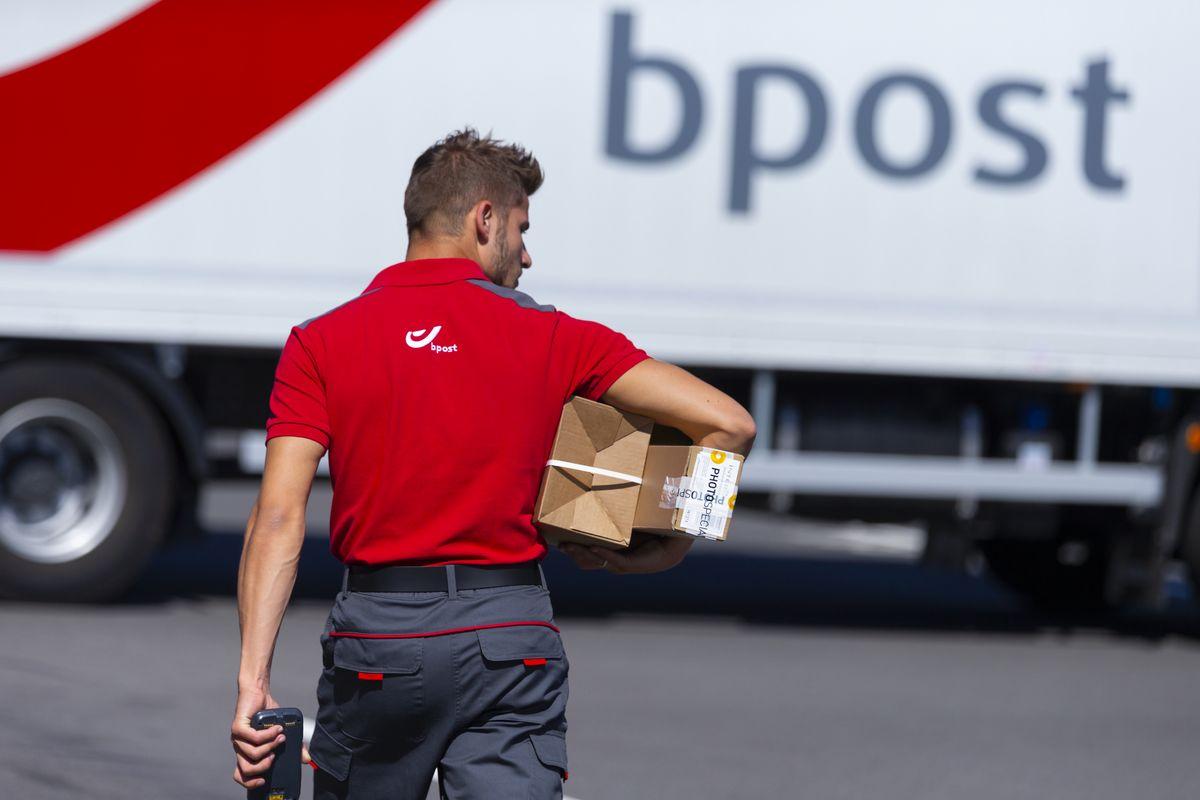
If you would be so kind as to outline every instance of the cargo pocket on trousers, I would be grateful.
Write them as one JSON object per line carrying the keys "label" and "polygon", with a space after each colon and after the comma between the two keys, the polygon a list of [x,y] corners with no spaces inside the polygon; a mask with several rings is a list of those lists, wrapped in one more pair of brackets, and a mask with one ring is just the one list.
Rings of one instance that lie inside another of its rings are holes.
{"label": "cargo pocket on trousers", "polygon": [[564,781],[568,778],[567,759],[565,736],[560,733],[552,732],[530,734],[529,739],[533,746],[537,759],[544,765],[557,771]]}
{"label": "cargo pocket on trousers", "polygon": [[336,740],[318,723],[314,728],[313,734],[308,746],[311,761],[316,769],[325,773],[340,783],[347,779],[352,757],[352,750]]}
{"label": "cargo pocket on trousers", "polygon": [[381,639],[338,637],[333,647],[332,661],[335,668],[334,697],[341,732],[356,740],[367,742],[414,743],[424,740],[426,724],[424,673],[422,666],[422,639]]}
{"label": "cargo pocket on trousers", "polygon": [[561,638],[558,632],[550,628],[538,625],[520,625],[477,630],[482,655],[487,662],[530,662],[525,666],[539,666],[547,661],[563,659],[564,653]]}

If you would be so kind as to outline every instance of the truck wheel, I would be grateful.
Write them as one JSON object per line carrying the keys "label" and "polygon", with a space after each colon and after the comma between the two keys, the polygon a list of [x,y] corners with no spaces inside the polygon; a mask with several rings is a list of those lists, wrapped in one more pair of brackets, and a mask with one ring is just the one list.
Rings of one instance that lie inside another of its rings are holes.
{"label": "truck wheel", "polygon": [[1040,609],[1058,611],[1097,611],[1107,608],[1106,587],[1109,559],[1109,546],[1104,536],[1089,539],[1063,538],[1047,540],[994,539],[982,541],[980,545],[990,572],[1004,585],[1022,595]]}
{"label": "truck wheel", "polygon": [[138,577],[165,533],[175,485],[175,471],[170,442],[157,412],[138,392],[105,368],[72,360],[46,357],[22,361],[0,369],[0,594],[21,599],[77,601],[105,600],[125,590]]}

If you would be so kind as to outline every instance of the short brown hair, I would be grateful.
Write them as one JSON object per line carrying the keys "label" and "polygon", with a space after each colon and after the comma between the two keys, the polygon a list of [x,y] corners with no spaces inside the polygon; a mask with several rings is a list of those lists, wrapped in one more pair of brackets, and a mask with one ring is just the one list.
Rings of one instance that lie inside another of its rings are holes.
{"label": "short brown hair", "polygon": [[462,219],[480,200],[490,200],[497,206],[500,217],[507,216],[508,209],[520,203],[523,197],[531,195],[542,185],[544,175],[538,161],[527,150],[516,144],[505,143],[468,128],[453,132],[430,147],[416,159],[404,197],[404,207],[408,233],[458,235]]}

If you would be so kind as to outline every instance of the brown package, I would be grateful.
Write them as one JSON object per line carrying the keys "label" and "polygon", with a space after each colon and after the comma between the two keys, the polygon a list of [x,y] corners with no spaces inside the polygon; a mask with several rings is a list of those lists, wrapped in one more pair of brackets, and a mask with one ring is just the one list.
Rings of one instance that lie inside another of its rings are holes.
{"label": "brown package", "polygon": [[[744,457],[732,452],[697,446],[664,446],[654,445],[649,448],[643,469],[642,482],[633,522],[634,530],[662,535],[723,541],[727,537],[737,493],[737,486]],[[691,495],[681,508],[677,500],[681,491]]]}
{"label": "brown package", "polygon": [[564,463],[547,465],[534,512],[534,520],[548,542],[568,541],[618,548],[627,547],[631,541],[634,512],[638,499],[639,484],[649,444],[653,420],[580,397],[574,397],[564,405],[550,460]]}

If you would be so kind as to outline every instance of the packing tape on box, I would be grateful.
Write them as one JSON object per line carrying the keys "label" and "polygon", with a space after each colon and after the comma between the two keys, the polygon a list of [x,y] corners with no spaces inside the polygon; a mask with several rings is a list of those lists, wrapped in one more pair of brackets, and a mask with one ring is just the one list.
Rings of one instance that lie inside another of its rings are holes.
{"label": "packing tape on box", "polygon": [[641,484],[642,480],[640,476],[636,476],[629,474],[588,465],[581,464],[557,459],[551,459],[546,462],[546,466],[553,466],[587,472],[596,475],[617,479],[628,483]]}
{"label": "packing tape on box", "polygon": [[670,491],[674,491],[674,507],[683,510],[678,525],[679,529],[700,537],[717,540],[722,538],[725,520],[732,516],[741,462],[721,450],[701,448],[696,457],[691,475],[667,479],[664,484],[663,501]]}
{"label": "packing tape on box", "polygon": [[686,476],[678,477],[665,477],[659,499],[659,508],[666,509],[673,509],[677,507],[677,502],[683,486],[684,481],[688,481],[690,486],[690,479]]}

